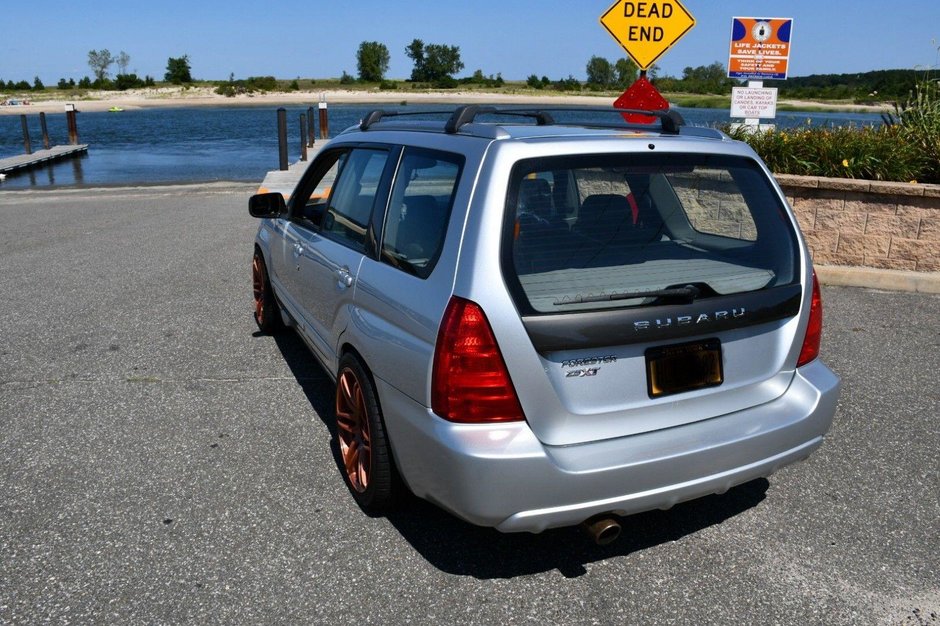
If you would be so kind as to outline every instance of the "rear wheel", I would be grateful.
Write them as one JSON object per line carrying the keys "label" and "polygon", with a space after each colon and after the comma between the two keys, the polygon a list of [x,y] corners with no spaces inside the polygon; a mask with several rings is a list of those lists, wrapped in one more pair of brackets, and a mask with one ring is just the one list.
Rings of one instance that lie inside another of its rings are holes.
{"label": "rear wheel", "polygon": [[345,354],[340,361],[336,389],[336,418],[337,436],[344,478],[353,496],[364,511],[371,515],[383,513],[395,504],[398,498],[398,491],[395,470],[378,401],[371,379],[358,359],[353,354]]}
{"label": "rear wheel", "polygon": [[278,305],[272,289],[263,256],[260,251],[256,249],[254,255],[252,265],[252,274],[254,305],[254,318],[260,330],[265,333],[272,334],[283,328],[283,323]]}

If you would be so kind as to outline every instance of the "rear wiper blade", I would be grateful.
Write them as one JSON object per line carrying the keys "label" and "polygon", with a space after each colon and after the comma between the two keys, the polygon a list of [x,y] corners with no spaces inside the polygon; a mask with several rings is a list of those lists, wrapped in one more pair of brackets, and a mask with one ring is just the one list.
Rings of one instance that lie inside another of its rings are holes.
{"label": "rear wiper blade", "polygon": [[577,296],[554,301],[553,305],[557,306],[575,304],[618,301],[645,298],[680,298],[692,301],[700,295],[700,289],[692,284],[682,287],[643,291],[585,296]]}

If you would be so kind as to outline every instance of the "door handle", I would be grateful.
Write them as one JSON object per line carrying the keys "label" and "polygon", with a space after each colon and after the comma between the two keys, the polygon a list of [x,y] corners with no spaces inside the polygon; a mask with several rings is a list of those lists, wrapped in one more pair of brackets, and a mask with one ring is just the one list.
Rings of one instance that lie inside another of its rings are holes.
{"label": "door handle", "polygon": [[350,272],[348,267],[344,267],[337,270],[338,281],[340,287],[345,288],[351,287],[353,285],[354,279]]}

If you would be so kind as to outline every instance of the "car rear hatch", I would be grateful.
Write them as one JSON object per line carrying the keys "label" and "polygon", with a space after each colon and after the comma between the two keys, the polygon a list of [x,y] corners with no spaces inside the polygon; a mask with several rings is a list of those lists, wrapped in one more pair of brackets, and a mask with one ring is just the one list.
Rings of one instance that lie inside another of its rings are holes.
{"label": "car rear hatch", "polygon": [[793,375],[800,308],[803,296],[798,236],[785,204],[763,168],[754,159],[743,156],[660,154],[606,154],[535,158],[517,162],[510,179],[501,258],[502,271],[533,350],[506,356],[507,363],[526,418],[537,437],[549,445],[566,445],[662,429],[723,415],[773,400],[786,390]]}

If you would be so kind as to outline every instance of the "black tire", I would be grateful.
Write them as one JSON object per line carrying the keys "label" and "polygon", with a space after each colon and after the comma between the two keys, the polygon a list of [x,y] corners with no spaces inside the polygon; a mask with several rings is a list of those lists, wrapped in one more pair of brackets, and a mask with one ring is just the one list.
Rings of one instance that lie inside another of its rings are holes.
{"label": "black tire", "polygon": [[252,264],[252,274],[254,305],[254,319],[260,330],[267,334],[275,334],[284,328],[280,310],[271,286],[267,269],[262,253],[256,247]]}
{"label": "black tire", "polygon": [[371,377],[355,355],[347,353],[340,360],[337,377],[335,403],[337,438],[341,470],[346,484],[359,506],[369,515],[381,515],[395,506],[400,500],[402,488],[398,479],[385,428],[381,410]]}

